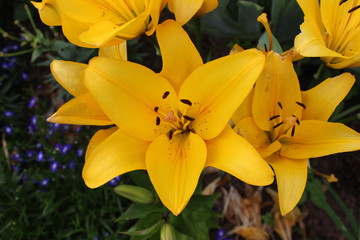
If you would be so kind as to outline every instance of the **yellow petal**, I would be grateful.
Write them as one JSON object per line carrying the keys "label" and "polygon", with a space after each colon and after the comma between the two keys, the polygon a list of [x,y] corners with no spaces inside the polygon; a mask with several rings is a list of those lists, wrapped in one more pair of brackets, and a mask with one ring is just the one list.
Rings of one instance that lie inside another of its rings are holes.
{"label": "yellow petal", "polygon": [[[196,69],[185,81],[180,90],[179,95],[179,99],[189,99],[193,104],[191,111],[190,116],[196,116],[194,121],[192,122],[192,126],[196,133],[205,139],[210,139],[216,137],[224,128],[230,119],[232,115],[251,90],[257,78],[262,70],[264,62],[264,55],[258,50],[251,49],[223,57],[207,63]],[[187,106],[179,105],[185,107]]]}
{"label": "yellow petal", "polygon": [[152,0],[149,5],[148,8],[150,12],[151,16],[151,20],[147,28],[148,29],[145,33],[149,36],[153,34],[156,29],[160,16],[161,11],[162,11],[165,6],[167,1],[159,0]]}
{"label": "yellow petal", "polygon": [[[86,156],[85,164],[84,166],[82,175],[85,182],[88,187],[93,188],[99,187],[117,176],[133,170],[145,169],[145,154],[149,143],[129,136],[120,130],[118,130],[112,134],[113,130],[99,130],[94,136],[89,144]],[[109,134],[103,131],[110,131]]]}
{"label": "yellow petal", "polygon": [[99,54],[97,54],[101,57],[104,57],[113,58],[121,60],[127,60],[127,47],[126,40],[125,42],[115,45],[109,47],[105,47],[99,48]]}
{"label": "yellow petal", "polygon": [[198,11],[195,16],[202,16],[206,14],[211,11],[212,11],[218,7],[218,0],[204,0],[204,1],[201,7]]}
{"label": "yellow petal", "polygon": [[[253,105],[252,107],[254,120],[259,127],[265,131],[270,131],[273,126],[273,122],[268,119],[276,115],[281,115],[283,119],[287,117],[292,117],[292,115],[296,115],[300,120],[302,109],[296,102],[301,102],[301,95],[300,88],[296,72],[294,70],[292,62],[288,59],[282,59],[280,55],[270,51],[266,58],[264,70],[257,80],[253,100]],[[279,105],[280,102],[281,108]]]}
{"label": "yellow petal", "polygon": [[254,88],[253,87],[251,91],[238,108],[234,113],[231,119],[235,124],[241,120],[248,117],[252,117],[252,104],[254,92]]}
{"label": "yellow petal", "polygon": [[44,0],[41,2],[37,2],[31,1],[32,4],[39,10],[39,14],[42,21],[44,23],[47,25],[52,26],[56,26],[61,25],[61,18],[58,12],[57,8],[56,1],[52,0]]}
{"label": "yellow petal", "polygon": [[291,211],[295,207],[299,201],[302,195],[306,185],[307,175],[307,171],[308,159],[296,159],[296,160],[279,156],[273,154],[272,156],[266,159],[271,165],[275,172],[278,189],[279,202],[281,215],[284,215]]}
{"label": "yellow petal", "polygon": [[150,179],[163,204],[175,215],[180,214],[187,204],[195,189],[198,183],[199,178],[206,161],[206,146],[203,140],[198,136],[192,133],[188,134],[180,134],[173,137],[170,141],[167,136],[162,135],[155,139],[150,145],[146,154],[146,167],[148,171]]}
{"label": "yellow petal", "polygon": [[341,152],[355,151],[360,149],[360,134],[345,125],[338,123],[331,123],[314,120],[306,120],[301,122],[300,126],[297,126],[294,137],[286,137],[280,140],[282,144],[281,153],[283,156],[296,159],[313,158]]}
{"label": "yellow petal", "polygon": [[355,82],[355,77],[349,73],[345,73],[333,78],[329,78],[324,81],[317,86],[307,91],[302,92],[302,102],[306,105],[306,109],[303,111],[302,120],[316,120],[327,121],[337,106],[345,97]]}
{"label": "yellow petal", "polygon": [[87,93],[88,91],[83,83],[83,71],[86,69],[87,65],[85,64],[74,62],[57,60],[53,60],[50,66],[52,74],[57,81],[61,85],[70,93],[74,96],[78,96]]}
{"label": "yellow petal", "polygon": [[59,108],[58,111],[48,118],[47,121],[55,123],[67,124],[84,125],[109,125],[114,124],[104,113],[97,104],[95,99],[91,96],[92,95],[88,93],[77,97],[69,101]]}
{"label": "yellow petal", "polygon": [[[246,139],[261,155],[262,157],[266,157],[279,150],[281,146],[281,145],[274,149],[273,145],[270,149],[269,148],[272,144],[267,133],[265,132],[257,126],[253,118],[248,117],[241,120],[235,124],[234,129],[235,132]],[[269,153],[269,150],[273,150],[271,151]]]}
{"label": "yellow petal", "polygon": [[183,82],[188,76],[188,75],[203,63],[201,57],[196,48],[187,34],[182,28],[179,24],[172,20],[168,20],[159,25],[158,25],[156,33],[160,48],[162,56],[163,68],[160,75],[166,78],[173,86],[176,91],[178,91]]}
{"label": "yellow petal", "polygon": [[[155,132],[157,115],[154,110],[155,106],[163,110],[168,110],[170,106],[178,105],[176,94],[172,87],[166,80],[145,67],[134,63],[107,58],[102,58],[98,57],[91,60],[88,67],[85,71],[84,83],[105,113],[116,125],[121,126],[123,130],[130,135],[138,137],[144,140],[152,140],[159,134]],[[169,91],[169,96],[164,100],[162,99],[163,93]],[[172,110],[177,113],[177,108]]]}
{"label": "yellow petal", "polygon": [[204,0],[168,0],[168,4],[170,11],[174,13],[176,21],[181,25],[183,25],[186,23],[193,17],[203,4]]}
{"label": "yellow petal", "polygon": [[231,174],[241,180],[249,184],[260,186],[272,184],[274,178],[274,174],[270,167],[253,147],[242,137],[236,134],[228,125],[216,138],[206,141],[207,148],[208,150],[206,166],[211,166],[222,170]]}

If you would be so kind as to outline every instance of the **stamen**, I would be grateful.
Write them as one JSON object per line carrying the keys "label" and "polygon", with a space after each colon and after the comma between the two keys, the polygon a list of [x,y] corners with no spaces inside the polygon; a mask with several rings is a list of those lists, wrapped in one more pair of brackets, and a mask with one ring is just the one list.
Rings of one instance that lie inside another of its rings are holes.
{"label": "stamen", "polygon": [[306,109],[306,105],[300,102],[296,102],[296,104],[297,104],[303,108],[304,109]]}
{"label": "stamen", "polygon": [[279,123],[274,126],[273,125],[273,129],[275,129],[283,124],[285,122],[281,122]]}
{"label": "stamen", "polygon": [[158,112],[159,108],[160,107],[154,107],[154,111],[157,112]]}
{"label": "stamen", "polygon": [[162,97],[162,99],[166,99],[170,93],[171,92],[168,91],[164,92],[164,93]]}
{"label": "stamen", "polygon": [[192,104],[192,102],[190,100],[186,99],[180,99],[181,102],[187,105],[191,106]]}
{"label": "stamen", "polygon": [[171,140],[173,136],[173,131],[171,129],[169,132],[169,140]]}
{"label": "stamen", "polygon": [[339,4],[339,6],[348,1],[349,0],[341,0]]}
{"label": "stamen", "polygon": [[282,102],[279,102],[277,103],[281,110],[282,108],[283,110],[283,107],[281,103]]}
{"label": "stamen", "polygon": [[293,137],[295,133],[295,126],[296,128],[295,124],[292,128],[291,133],[291,137]]}
{"label": "stamen", "polygon": [[291,115],[295,118],[296,118],[296,122],[299,126],[300,125],[300,121],[295,115]]}
{"label": "stamen", "polygon": [[279,116],[280,118],[280,115],[276,115],[271,117],[270,116],[269,121],[271,121],[278,118]]}
{"label": "stamen", "polygon": [[160,124],[160,118],[158,117],[156,117],[156,125],[159,126]]}
{"label": "stamen", "polygon": [[183,115],[184,119],[185,119],[189,121],[194,121],[195,119],[189,116],[185,115]]}
{"label": "stamen", "polygon": [[348,13],[350,13],[360,8],[360,5],[357,6],[349,10]]}
{"label": "stamen", "polygon": [[268,52],[268,49],[266,44],[264,44],[265,52]]}

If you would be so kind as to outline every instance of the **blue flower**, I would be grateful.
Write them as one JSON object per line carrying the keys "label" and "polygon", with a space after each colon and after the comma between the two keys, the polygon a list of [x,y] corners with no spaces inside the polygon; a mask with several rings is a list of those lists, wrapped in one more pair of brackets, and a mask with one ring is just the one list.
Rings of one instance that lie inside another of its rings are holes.
{"label": "blue flower", "polygon": [[21,77],[23,80],[27,80],[29,77],[29,75],[27,73],[23,72],[21,73]]}
{"label": "blue flower", "polygon": [[40,180],[40,184],[39,182],[40,186],[43,186],[44,187],[49,185],[50,181],[50,179],[48,178],[43,179],[41,182]]}
{"label": "blue flower", "polygon": [[12,133],[12,128],[10,126],[6,126],[4,127],[4,131],[7,135],[11,135]]}
{"label": "blue flower", "polygon": [[35,107],[37,101],[37,97],[35,96],[31,98],[29,102],[28,107],[30,109]]}
{"label": "blue flower", "polygon": [[72,169],[76,166],[76,162],[74,160],[70,160],[69,164],[68,164],[70,169]]}
{"label": "blue flower", "polygon": [[14,112],[10,111],[5,111],[4,114],[5,117],[10,118],[8,117],[13,117],[14,116]]}
{"label": "blue flower", "polygon": [[83,156],[84,151],[82,150],[84,149],[78,149],[77,152],[77,156],[79,157]]}
{"label": "blue flower", "polygon": [[59,165],[60,164],[56,161],[55,161],[50,164],[50,168],[51,172],[54,172],[52,173],[56,172],[57,169]]}
{"label": "blue flower", "polygon": [[37,115],[33,115],[30,119],[30,123],[34,126],[38,125],[37,124]]}
{"label": "blue flower", "polygon": [[109,185],[113,187],[118,185],[120,180],[120,176],[118,176],[109,181]]}
{"label": "blue flower", "polygon": [[43,151],[38,151],[37,156],[37,161],[41,162],[45,160],[45,159]]}
{"label": "blue flower", "polygon": [[60,150],[60,151],[62,154],[66,154],[71,148],[71,145],[70,144],[66,144],[63,146],[62,147]]}
{"label": "blue flower", "polygon": [[226,231],[223,229],[218,229],[217,232],[217,240],[222,240],[226,235]]}
{"label": "blue flower", "polygon": [[33,150],[27,150],[26,152],[26,156],[29,158],[31,158],[35,156],[35,151]]}

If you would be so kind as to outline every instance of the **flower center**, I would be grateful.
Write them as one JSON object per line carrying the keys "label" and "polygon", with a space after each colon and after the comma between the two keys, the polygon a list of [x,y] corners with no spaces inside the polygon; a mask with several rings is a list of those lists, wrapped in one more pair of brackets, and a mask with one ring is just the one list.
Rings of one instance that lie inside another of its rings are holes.
{"label": "flower center", "polygon": [[[194,129],[191,128],[191,122],[195,120],[195,118],[188,115],[187,114],[192,105],[191,101],[187,99],[180,99],[180,103],[187,105],[184,112],[169,110],[166,111],[157,106],[154,107],[154,111],[155,111],[157,115],[155,121],[156,126],[163,126],[167,129],[167,133],[166,133],[170,140],[176,135],[179,134],[187,133],[191,132],[195,133]],[[170,93],[167,91],[163,93],[162,99],[166,99]]]}
{"label": "flower center", "polygon": [[[283,106],[281,102],[278,102],[279,111],[280,113],[269,118],[269,119],[273,124],[273,128],[271,132],[271,141],[275,141],[281,136],[288,133],[289,132],[291,128],[291,132],[290,134],[292,138],[295,134],[296,126],[300,126],[300,121],[298,117],[294,114],[290,116],[283,116],[282,114]],[[306,109],[306,105],[300,102],[296,102],[296,104],[300,106],[301,108]]]}
{"label": "flower center", "polygon": [[137,5],[134,0],[106,0],[102,1],[96,0],[92,0],[104,8],[109,12],[113,12],[117,16],[121,18],[125,22],[127,22],[141,14],[141,11],[143,11],[142,7]]}

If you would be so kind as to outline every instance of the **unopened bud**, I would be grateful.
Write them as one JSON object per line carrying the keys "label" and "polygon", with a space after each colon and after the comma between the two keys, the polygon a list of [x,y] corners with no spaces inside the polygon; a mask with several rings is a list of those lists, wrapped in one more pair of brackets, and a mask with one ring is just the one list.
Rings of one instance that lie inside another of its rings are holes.
{"label": "unopened bud", "polygon": [[160,235],[160,239],[163,240],[176,240],[176,238],[175,233],[173,227],[169,224],[167,223],[163,225],[161,229]]}
{"label": "unopened bud", "polygon": [[132,201],[137,203],[146,204],[153,202],[155,199],[154,194],[148,190],[144,188],[136,186],[130,185],[120,185],[114,188],[115,193],[119,194],[119,195]]}

